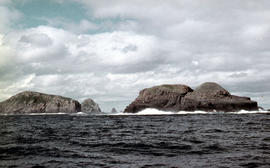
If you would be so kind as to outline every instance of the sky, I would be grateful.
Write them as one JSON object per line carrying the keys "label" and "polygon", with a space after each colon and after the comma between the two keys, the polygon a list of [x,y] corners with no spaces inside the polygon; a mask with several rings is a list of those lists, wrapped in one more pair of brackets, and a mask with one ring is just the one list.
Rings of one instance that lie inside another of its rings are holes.
{"label": "sky", "polygon": [[270,0],[236,0],[232,1],[222,0],[97,0],[0,0],[0,101],[5,100],[11,96],[22,91],[29,90],[69,97],[82,101],[87,98],[92,98],[98,103],[103,111],[110,111],[114,106],[118,110],[122,110],[138,96],[138,92],[144,88],[162,84],[186,84],[194,88],[205,82],[217,82],[233,94],[241,96],[249,96],[253,100],[258,101],[259,105],[265,108],[270,109]]}

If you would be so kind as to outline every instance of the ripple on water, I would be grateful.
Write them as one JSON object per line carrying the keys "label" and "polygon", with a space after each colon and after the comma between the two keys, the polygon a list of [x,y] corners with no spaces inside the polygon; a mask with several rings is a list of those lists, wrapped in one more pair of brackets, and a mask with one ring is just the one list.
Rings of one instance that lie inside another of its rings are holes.
{"label": "ripple on water", "polygon": [[191,115],[156,115],[142,116],[134,115],[128,116],[124,115],[120,116],[71,116],[67,115],[55,116],[0,116],[0,136],[0,167],[115,167],[207,167],[267,167],[270,162],[270,147],[269,127],[270,115],[264,114],[243,114],[239,115],[231,114],[197,114]]}

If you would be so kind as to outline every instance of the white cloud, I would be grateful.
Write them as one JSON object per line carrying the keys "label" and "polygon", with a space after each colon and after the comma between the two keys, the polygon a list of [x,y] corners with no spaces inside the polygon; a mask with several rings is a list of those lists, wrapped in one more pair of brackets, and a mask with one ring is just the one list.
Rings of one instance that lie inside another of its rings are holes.
{"label": "white cloud", "polygon": [[17,51],[18,58],[17,59],[22,61],[33,62],[45,60],[46,61],[56,61],[57,59],[73,59],[77,62],[82,64],[87,63],[90,65],[110,66],[133,65],[145,62],[154,61],[159,52],[161,51],[157,44],[160,44],[159,39],[154,36],[142,35],[131,32],[120,32],[122,31],[107,33],[103,33],[91,35],[77,35],[67,31],[46,26],[39,26],[39,27],[11,33],[8,36],[8,43],[13,49]]}
{"label": "white cloud", "polygon": [[68,41],[74,38],[71,34],[63,30],[59,29],[52,28],[52,27],[41,26],[36,28],[32,28],[20,31],[14,31],[9,33],[6,38],[8,39],[7,41],[8,45],[13,48],[13,50],[17,52],[17,59],[16,57],[17,62],[25,62],[29,63],[37,61],[49,61],[50,59],[57,60],[63,58],[67,55],[67,49],[65,45],[65,41],[61,40],[66,40]]}
{"label": "white cloud", "polygon": [[37,47],[46,47],[52,45],[52,41],[46,34],[42,33],[39,33],[35,34],[31,34],[27,36],[28,35],[25,35],[21,36],[20,41],[21,42],[31,45],[35,45]]}
{"label": "white cloud", "polygon": [[33,88],[32,80],[35,78],[35,74],[30,74],[21,77],[17,77],[14,81],[6,83],[5,85],[1,82],[0,81],[0,86],[3,85],[5,86],[0,88],[0,99],[5,99],[12,96],[20,91],[24,90],[28,90]]}
{"label": "white cloud", "polygon": [[41,18],[41,20],[46,20],[44,21],[48,22],[48,25],[54,27],[61,27],[66,30],[75,33],[79,34],[82,33],[86,33],[90,31],[95,31],[99,29],[100,27],[99,25],[86,19],[83,19],[78,22],[71,21],[67,19],[57,17],[59,18]]}
{"label": "white cloud", "polygon": [[0,33],[0,67],[1,67],[7,64],[10,58],[11,54],[11,52],[10,47],[4,44],[4,35],[1,35]]}
{"label": "white cloud", "polygon": [[5,6],[1,6],[1,2],[0,4],[0,33],[5,33],[9,31],[11,26],[12,26],[13,22],[17,20],[22,17],[22,15],[19,11]]}

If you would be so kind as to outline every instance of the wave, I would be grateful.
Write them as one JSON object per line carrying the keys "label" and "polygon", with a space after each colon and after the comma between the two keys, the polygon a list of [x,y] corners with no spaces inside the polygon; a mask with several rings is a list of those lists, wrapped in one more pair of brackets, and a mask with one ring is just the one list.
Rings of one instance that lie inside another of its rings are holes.
{"label": "wave", "polygon": [[68,113],[61,112],[59,113],[30,113],[27,115],[64,115]]}
{"label": "wave", "polygon": [[164,111],[156,109],[150,108],[148,108],[143,110],[136,113],[127,113],[119,112],[121,113],[109,114],[112,115],[175,115],[192,114],[246,114],[269,113],[270,115],[270,112],[268,111],[258,110],[260,111],[249,111],[243,110],[236,112],[221,112],[213,111],[215,112],[198,111],[192,111],[194,112],[188,111],[181,111],[177,112],[169,111]]}
{"label": "wave", "polygon": [[122,112],[116,113],[105,113],[105,112],[101,114],[91,114],[83,112],[71,113],[66,113],[62,112],[58,113],[38,113],[20,114],[0,114],[1,115],[76,115],[81,116],[96,115],[100,116],[101,115],[176,115],[195,114],[260,114],[258,113],[266,114],[270,114],[270,111],[261,110],[257,111],[249,111],[243,110],[236,112],[221,112],[213,111],[215,112],[199,111],[181,111],[177,112],[169,111],[164,111],[152,108],[148,108],[136,113],[126,113]]}
{"label": "wave", "polygon": [[0,114],[0,116],[10,116],[25,115],[34,115],[32,116],[37,115],[67,115],[68,113],[61,112],[59,113],[24,113],[18,114],[14,113],[16,114],[10,113],[12,114],[7,113],[9,114],[6,113]]}

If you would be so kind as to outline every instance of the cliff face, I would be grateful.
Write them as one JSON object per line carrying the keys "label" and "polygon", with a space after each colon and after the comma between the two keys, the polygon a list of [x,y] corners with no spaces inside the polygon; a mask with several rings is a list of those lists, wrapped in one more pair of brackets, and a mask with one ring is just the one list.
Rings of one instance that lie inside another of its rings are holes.
{"label": "cliff face", "polygon": [[63,96],[50,95],[36,92],[26,91],[13,96],[5,101],[0,103],[0,113],[9,114],[19,114],[40,113],[57,113],[61,112],[68,113],[73,113],[81,111],[81,106],[79,102],[70,98],[62,97]]}
{"label": "cliff face", "polygon": [[98,104],[93,100],[89,98],[89,99],[84,100],[82,103],[82,111],[88,113],[101,113],[101,110]]}
{"label": "cliff face", "polygon": [[155,108],[160,110],[169,111],[194,111],[198,110],[211,111],[229,111],[250,110],[258,110],[257,102],[252,101],[247,97],[241,97],[232,95],[226,90],[219,85],[215,83],[208,82],[203,84],[193,91],[191,88],[185,85],[163,85],[145,89],[140,92],[138,97],[130,105],[126,107],[125,112],[135,113],[142,110],[146,108]]}

